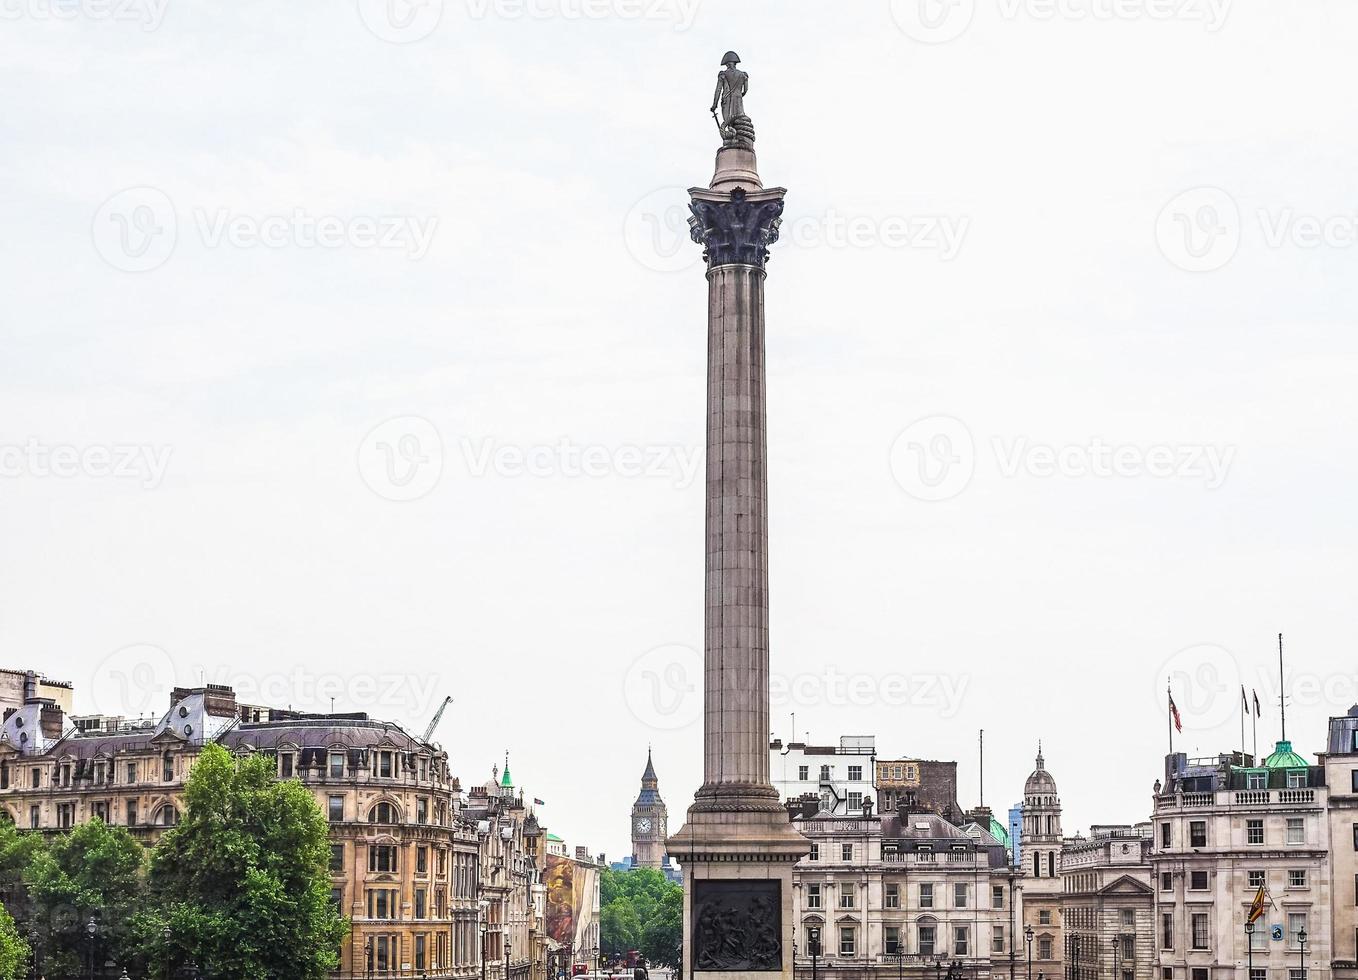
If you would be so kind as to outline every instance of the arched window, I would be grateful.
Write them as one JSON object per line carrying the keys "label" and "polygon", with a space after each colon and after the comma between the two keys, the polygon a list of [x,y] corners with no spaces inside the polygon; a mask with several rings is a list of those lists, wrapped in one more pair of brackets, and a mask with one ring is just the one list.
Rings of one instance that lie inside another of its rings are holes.
{"label": "arched window", "polygon": [[157,810],[153,819],[153,823],[158,826],[169,827],[175,826],[178,822],[178,813],[174,805],[167,803]]}
{"label": "arched window", "polygon": [[397,810],[393,804],[387,801],[380,801],[369,811],[368,822],[379,824],[394,824],[398,822]]}

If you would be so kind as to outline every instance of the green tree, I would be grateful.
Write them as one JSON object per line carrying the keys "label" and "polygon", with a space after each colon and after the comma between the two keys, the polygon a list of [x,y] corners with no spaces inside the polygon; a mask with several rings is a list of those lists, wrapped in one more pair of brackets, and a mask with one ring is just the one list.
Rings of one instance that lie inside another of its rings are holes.
{"label": "green tree", "polygon": [[[47,847],[34,850],[24,877],[28,886],[32,923],[46,962],[69,969],[80,967],[90,957],[101,964],[111,956],[118,962],[125,962],[134,949],[126,927],[141,898],[146,849],[123,827],[111,827],[96,819],[73,828],[51,841]],[[86,932],[86,925],[92,919],[97,923],[93,937]]]}
{"label": "green tree", "polygon": [[269,760],[261,755],[237,761],[221,746],[208,745],[196,762],[185,787],[185,813],[179,824],[163,836],[151,857],[149,906],[134,922],[150,972],[164,978],[167,970],[192,960],[207,974],[248,980],[287,976],[291,980],[320,980],[336,969],[348,926],[330,900],[328,825],[311,792],[296,780],[279,781]]}
{"label": "green tree", "polygon": [[3,905],[0,905],[0,980],[14,980],[24,972],[31,953],[28,943],[20,936],[13,918]]}
{"label": "green tree", "polygon": [[600,916],[600,929],[601,945],[604,953],[610,956],[620,956],[633,949],[637,949],[641,938],[642,924],[631,904],[623,897],[619,896],[603,907]]}
{"label": "green tree", "polygon": [[676,970],[680,969],[682,956],[683,914],[683,892],[679,885],[670,885],[665,895],[643,928],[639,948],[650,963],[664,965]]}

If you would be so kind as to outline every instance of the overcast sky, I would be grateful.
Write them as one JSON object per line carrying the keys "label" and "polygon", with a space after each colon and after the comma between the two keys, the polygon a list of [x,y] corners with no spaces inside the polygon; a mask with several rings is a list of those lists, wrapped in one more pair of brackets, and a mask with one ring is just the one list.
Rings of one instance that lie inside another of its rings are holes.
{"label": "overcast sky", "polygon": [[709,181],[717,134],[707,108],[723,51],[743,55],[764,180],[789,188],[786,219],[767,282],[774,727],[781,737],[875,734],[883,755],[959,760],[962,803],[977,803],[976,732],[987,731],[986,802],[1001,810],[1019,798],[1040,738],[1066,807],[1066,829],[1145,818],[1166,748],[1165,684],[1174,674],[1187,751],[1207,755],[1239,745],[1238,685],[1259,690],[1262,746],[1277,738],[1276,633],[1287,633],[1293,741],[1308,756],[1323,748],[1325,719],[1358,701],[1353,609],[1358,250],[1351,0],[964,0],[920,9],[910,0],[465,0],[385,1],[2,0],[0,308],[0,661],[74,681],[78,711],[162,712],[171,683],[232,682],[245,700],[372,712],[422,730],[445,693],[455,698],[437,733],[465,784],[486,778],[504,753],[555,833],[620,858],[649,742],[675,829],[701,777],[699,658],[702,625],[705,279],[684,225],[684,188]]}

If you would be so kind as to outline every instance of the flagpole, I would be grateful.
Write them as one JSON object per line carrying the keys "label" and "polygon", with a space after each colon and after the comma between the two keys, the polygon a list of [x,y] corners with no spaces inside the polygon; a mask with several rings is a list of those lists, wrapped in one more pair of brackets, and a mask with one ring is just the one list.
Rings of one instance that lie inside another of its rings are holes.
{"label": "flagpole", "polygon": [[1169,678],[1167,678],[1167,714],[1169,741],[1169,753],[1172,757],[1174,753],[1173,742],[1173,724],[1172,692]]}
{"label": "flagpole", "polygon": [[1285,706],[1286,695],[1284,678],[1283,657],[1283,634],[1279,632],[1278,637],[1279,658],[1280,696],[1281,732],[1281,740],[1286,742],[1286,729]]}
{"label": "flagpole", "polygon": [[1240,717],[1241,725],[1241,753],[1243,762],[1245,739],[1245,714],[1248,710],[1248,701],[1245,694],[1245,690],[1242,684],[1241,688],[1242,704],[1242,713]]}
{"label": "flagpole", "polygon": [[[1252,714],[1253,744],[1252,754],[1254,767],[1258,765],[1257,742],[1257,727],[1258,713],[1256,709]],[[1255,694],[1255,702],[1257,705],[1257,694]]]}

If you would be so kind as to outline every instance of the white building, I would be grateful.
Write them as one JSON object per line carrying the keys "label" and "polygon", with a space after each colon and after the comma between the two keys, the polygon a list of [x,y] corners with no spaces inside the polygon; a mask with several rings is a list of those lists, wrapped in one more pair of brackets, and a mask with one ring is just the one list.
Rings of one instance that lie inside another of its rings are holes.
{"label": "white building", "polygon": [[1332,864],[1331,929],[1333,949],[1332,966],[1335,980],[1355,980],[1358,976],[1358,706],[1353,706],[1347,716],[1330,718],[1327,751],[1321,758],[1328,790],[1328,814]]}
{"label": "white building", "polygon": [[769,745],[771,780],[783,800],[795,800],[813,794],[819,799],[822,810],[837,815],[861,815],[865,803],[875,804],[874,776],[875,740],[874,736],[841,736],[838,746],[818,746],[800,742],[771,741]]}
{"label": "white building", "polygon": [[[1259,766],[1252,757],[1238,753],[1194,760],[1179,752],[1166,758],[1166,784],[1155,784],[1151,870],[1155,890],[1158,980],[1220,980],[1225,977],[1258,980],[1331,980],[1331,842],[1324,769],[1310,765],[1283,740],[1274,752]],[[1243,926],[1252,901],[1261,885],[1267,892],[1266,912],[1248,937]]]}

